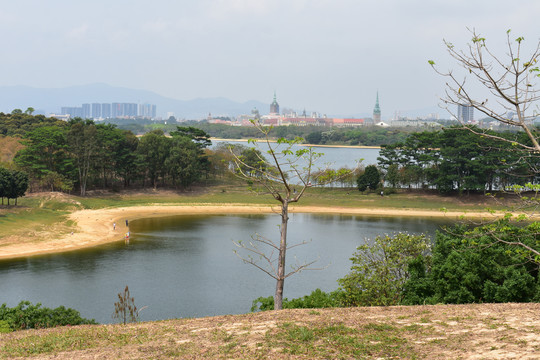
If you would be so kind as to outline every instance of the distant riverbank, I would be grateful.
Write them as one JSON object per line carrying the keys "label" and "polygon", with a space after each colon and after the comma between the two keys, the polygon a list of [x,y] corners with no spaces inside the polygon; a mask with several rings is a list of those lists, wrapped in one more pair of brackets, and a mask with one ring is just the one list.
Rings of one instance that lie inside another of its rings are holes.
{"label": "distant riverbank", "polygon": [[[330,145],[322,144],[324,145],[318,144],[297,144],[300,146],[312,147],[333,148],[346,148],[369,149],[379,149],[382,147],[378,146],[374,146],[354,145]],[[213,141],[230,142],[244,142],[248,143],[249,139],[231,139],[215,138],[211,138],[209,139]],[[261,139],[255,139],[253,140],[260,141],[265,141],[267,140]],[[277,142],[274,140],[269,140],[269,142]]]}

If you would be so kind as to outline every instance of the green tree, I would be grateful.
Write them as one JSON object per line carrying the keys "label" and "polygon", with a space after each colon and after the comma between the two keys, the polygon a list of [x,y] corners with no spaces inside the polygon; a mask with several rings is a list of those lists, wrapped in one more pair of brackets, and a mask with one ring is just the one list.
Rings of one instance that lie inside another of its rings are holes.
{"label": "green tree", "polygon": [[385,175],[384,176],[384,180],[391,184],[391,188],[396,188],[400,181],[400,177],[399,168],[398,164],[391,164],[388,168]]}
{"label": "green tree", "polygon": [[201,178],[203,174],[204,168],[203,163],[201,159],[204,155],[199,146],[188,137],[184,136],[173,136],[170,145],[169,153],[167,158],[165,161],[165,166],[173,179],[173,183],[178,184],[185,188],[189,186]]}
{"label": "green tree", "polygon": [[138,172],[137,159],[138,159],[137,150],[139,143],[139,139],[130,131],[117,129],[116,132],[119,133],[114,145],[114,166],[115,172],[123,181],[124,187],[128,187],[136,176]]}
{"label": "green tree", "polygon": [[177,130],[170,133],[171,136],[184,136],[189,138],[201,148],[205,148],[211,146],[210,135],[203,130],[191,126],[189,127],[185,127],[177,126]]}
{"label": "green tree", "polygon": [[5,189],[5,196],[8,200],[8,205],[10,205],[9,199],[15,199],[15,205],[17,205],[17,198],[24,196],[28,188],[28,175],[24,172],[16,170],[9,170],[1,176],[5,179],[7,176],[7,182],[5,182],[7,186]]}
{"label": "green tree", "polygon": [[378,169],[375,165],[368,165],[365,169],[364,173],[357,178],[357,184],[359,191],[364,191],[369,188],[371,190],[376,190],[380,186],[381,180],[381,176]]}
{"label": "green tree", "polygon": [[[524,302],[540,300],[540,283],[537,259],[540,255],[535,249],[540,245],[539,231],[540,227],[538,222],[523,225],[511,223],[509,219],[504,219],[494,223],[471,228],[461,225],[437,234],[432,255],[432,266],[420,262],[416,264],[414,274],[405,285],[403,304],[418,304],[492,302]],[[524,246],[515,246],[518,240]]]}
{"label": "green tree", "polygon": [[372,242],[366,240],[366,244],[359,246],[351,259],[353,264],[350,273],[338,280],[342,298],[341,300],[344,306],[381,306],[396,305],[400,303],[404,292],[404,286],[409,277],[408,264],[413,260],[428,253],[430,249],[430,240],[424,235],[414,235],[403,233],[398,233],[393,236],[377,236]]}
{"label": "green tree", "polygon": [[240,171],[247,175],[252,177],[256,177],[263,176],[265,171],[269,170],[268,164],[266,160],[259,149],[252,148],[246,147],[248,148],[243,149],[240,156],[242,169],[241,167]]}
{"label": "green tree", "polygon": [[38,184],[50,173],[58,174],[67,179],[71,179],[73,175],[73,163],[68,151],[67,136],[67,132],[65,127],[53,126],[42,126],[28,132],[22,142],[26,146],[16,154],[14,161],[17,166],[27,172],[31,180]]}
{"label": "green tree", "polygon": [[83,121],[81,118],[76,118],[70,121],[70,128],[67,134],[67,139],[69,146],[69,150],[78,173],[78,177],[81,197],[86,195],[88,177],[96,165],[96,155],[98,151],[97,134],[97,130],[95,124],[90,120]]}
{"label": "green tree", "polygon": [[317,131],[309,133],[306,137],[306,141],[310,144],[320,144],[320,143],[322,139],[322,131]]}
{"label": "green tree", "polygon": [[162,130],[154,130],[141,137],[137,148],[137,152],[141,158],[142,165],[144,168],[145,174],[145,178],[148,177],[153,188],[157,188],[157,183],[159,176],[163,177],[167,173],[165,163],[169,155],[170,144],[171,140],[165,136]]}
{"label": "green tree", "polygon": [[2,205],[4,205],[4,199],[8,196],[10,185],[10,177],[11,175],[9,170],[5,168],[1,167],[0,168],[0,196]]}

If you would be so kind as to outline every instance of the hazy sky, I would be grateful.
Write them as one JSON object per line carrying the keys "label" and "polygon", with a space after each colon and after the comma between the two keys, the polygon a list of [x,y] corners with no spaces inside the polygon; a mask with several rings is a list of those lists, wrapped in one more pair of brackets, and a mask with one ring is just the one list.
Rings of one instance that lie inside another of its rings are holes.
{"label": "hazy sky", "polygon": [[530,46],[536,44],[540,35],[538,22],[540,0],[524,0],[513,2],[502,0],[266,0],[46,0],[3,0],[0,9],[0,85],[26,85],[38,87],[61,87],[101,82],[116,86],[150,90],[169,97],[186,100],[202,97],[226,97],[236,101],[258,100],[270,103],[276,90],[279,105],[334,115],[348,115],[372,112],[377,89],[384,118],[389,117],[396,111],[436,106],[445,81],[433,72],[426,60],[433,59],[444,68],[454,67],[441,40],[446,39],[463,48],[470,37],[466,27],[474,28],[488,39],[488,43],[503,54],[507,29],[512,28],[512,34],[524,36]]}

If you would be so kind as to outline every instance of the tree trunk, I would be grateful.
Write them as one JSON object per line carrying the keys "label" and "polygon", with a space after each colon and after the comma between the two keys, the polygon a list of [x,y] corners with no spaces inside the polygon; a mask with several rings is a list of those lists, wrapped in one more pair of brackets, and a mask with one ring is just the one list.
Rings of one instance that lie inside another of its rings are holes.
{"label": "tree trunk", "polygon": [[285,264],[287,245],[287,235],[288,213],[288,200],[286,199],[282,201],[281,212],[280,244],[279,251],[278,266],[276,288],[274,299],[274,310],[281,310],[283,307],[283,295],[285,276]]}

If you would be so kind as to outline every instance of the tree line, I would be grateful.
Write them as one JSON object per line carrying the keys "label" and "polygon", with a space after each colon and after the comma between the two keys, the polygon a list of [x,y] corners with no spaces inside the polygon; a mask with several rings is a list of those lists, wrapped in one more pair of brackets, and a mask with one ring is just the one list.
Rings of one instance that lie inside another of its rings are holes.
{"label": "tree line", "polygon": [[181,188],[189,187],[208,173],[210,168],[208,157],[203,150],[211,144],[208,135],[203,131],[190,127],[178,127],[167,136],[160,130],[151,131],[139,138],[129,131],[119,129],[113,124],[97,124],[92,121],[77,118],[67,122],[42,122],[25,133],[22,142],[26,146],[15,155],[14,162],[18,168],[28,174],[31,190],[46,189],[50,191],[70,191],[76,187],[83,197],[88,188],[105,189],[115,189],[133,186],[173,186]]}
{"label": "tree line", "polygon": [[[288,125],[290,126],[275,126],[270,129],[269,136],[273,138],[281,138],[292,140],[297,137],[302,137],[306,143],[318,145],[352,145],[379,146],[383,144],[392,144],[404,140],[410,132],[418,131],[418,127],[394,128],[383,128],[376,126],[365,126],[357,128],[351,128],[316,126],[312,125],[304,126]],[[261,138],[260,132],[250,126],[232,126],[224,124],[214,124],[207,121],[198,121],[190,120],[182,123],[182,125],[194,127],[204,131],[214,138],[233,139]],[[115,124],[121,129],[129,130],[137,134],[143,134],[150,131],[159,129],[167,133],[174,130],[178,124],[174,121],[165,123],[148,120],[118,119],[108,119],[107,122]]]}
{"label": "tree line", "polygon": [[[435,189],[444,194],[456,191],[460,193],[475,191],[485,192],[504,189],[511,185],[538,181],[538,168],[540,160],[534,153],[523,151],[512,143],[527,143],[531,140],[522,132],[485,132],[493,136],[479,136],[474,133],[475,127],[450,127],[438,131],[411,133],[403,142],[382,146],[378,160],[379,166],[383,172],[385,182],[392,187]],[[501,141],[495,137],[503,138],[510,141]]]}

